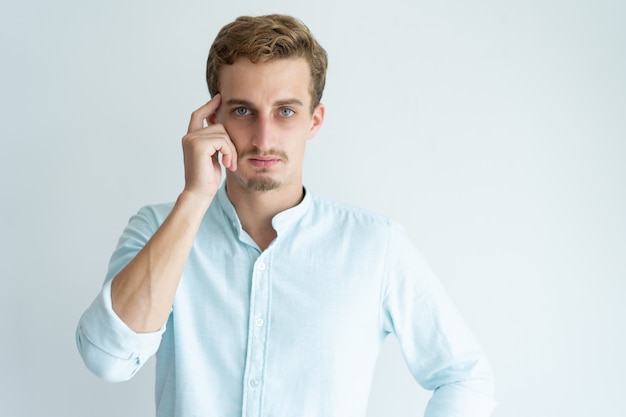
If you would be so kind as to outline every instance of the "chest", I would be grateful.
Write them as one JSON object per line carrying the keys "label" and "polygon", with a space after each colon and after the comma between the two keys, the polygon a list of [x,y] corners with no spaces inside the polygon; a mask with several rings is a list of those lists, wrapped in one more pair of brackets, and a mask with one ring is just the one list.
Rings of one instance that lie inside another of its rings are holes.
{"label": "chest", "polygon": [[174,308],[184,310],[188,315],[204,317],[201,325],[212,329],[221,328],[246,332],[250,323],[254,321],[271,326],[273,334],[306,335],[320,334],[340,336],[350,330],[372,334],[378,332],[380,295],[384,270],[384,253],[371,242],[327,241],[296,239],[274,242],[264,253],[246,245],[198,245],[193,249],[178,290]]}

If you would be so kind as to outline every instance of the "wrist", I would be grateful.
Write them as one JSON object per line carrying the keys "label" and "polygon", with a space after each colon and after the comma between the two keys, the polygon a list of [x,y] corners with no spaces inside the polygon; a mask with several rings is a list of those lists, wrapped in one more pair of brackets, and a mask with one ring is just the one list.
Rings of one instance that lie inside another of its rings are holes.
{"label": "wrist", "polygon": [[216,194],[209,194],[185,189],[179,196],[176,202],[176,206],[182,206],[186,207],[193,208],[202,212],[202,215],[207,210]]}

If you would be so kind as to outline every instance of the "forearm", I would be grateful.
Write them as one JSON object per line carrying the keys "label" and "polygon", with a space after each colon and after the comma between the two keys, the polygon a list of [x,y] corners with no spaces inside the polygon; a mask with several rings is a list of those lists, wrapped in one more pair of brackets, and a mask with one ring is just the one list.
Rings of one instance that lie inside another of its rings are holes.
{"label": "forearm", "polygon": [[170,214],[144,247],[135,257],[114,279],[111,286],[111,298],[113,310],[125,324],[135,332],[142,333],[157,331],[165,323],[170,313],[177,287],[201,222],[210,202],[184,191],[179,197]]}

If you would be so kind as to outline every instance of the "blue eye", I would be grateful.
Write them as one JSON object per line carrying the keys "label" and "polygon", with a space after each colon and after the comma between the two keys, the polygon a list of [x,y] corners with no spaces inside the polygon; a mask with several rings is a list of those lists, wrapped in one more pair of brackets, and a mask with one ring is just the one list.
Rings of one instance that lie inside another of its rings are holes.
{"label": "blue eye", "polygon": [[242,116],[248,115],[250,110],[245,107],[239,107],[234,110],[234,111],[237,115]]}
{"label": "blue eye", "polygon": [[280,115],[284,117],[291,117],[291,116],[296,113],[291,109],[289,108],[281,108],[279,111]]}

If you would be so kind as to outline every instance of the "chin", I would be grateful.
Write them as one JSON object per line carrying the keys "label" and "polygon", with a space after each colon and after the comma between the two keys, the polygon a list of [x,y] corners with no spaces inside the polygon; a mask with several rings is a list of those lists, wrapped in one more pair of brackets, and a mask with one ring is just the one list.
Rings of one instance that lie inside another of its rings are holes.
{"label": "chin", "polygon": [[275,190],[281,187],[281,183],[270,178],[256,178],[246,181],[246,188],[252,191],[262,191],[262,192]]}

